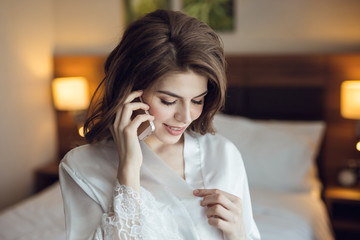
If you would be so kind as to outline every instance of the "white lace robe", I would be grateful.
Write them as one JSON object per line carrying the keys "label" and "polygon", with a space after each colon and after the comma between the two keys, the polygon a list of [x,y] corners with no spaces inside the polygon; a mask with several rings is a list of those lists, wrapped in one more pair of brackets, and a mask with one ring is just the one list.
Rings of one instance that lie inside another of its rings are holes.
{"label": "white lace robe", "polygon": [[[171,214],[171,210],[165,208],[167,206],[161,206],[148,191],[141,187],[141,193],[136,192],[130,187],[124,185],[120,185],[117,180],[113,197],[113,204],[110,208],[108,213],[103,214],[101,226],[98,227],[95,239],[97,240],[132,239],[159,239],[180,240],[181,238],[178,232],[176,223],[172,221]],[[165,228],[162,226],[168,226]]]}
{"label": "white lace robe", "polygon": [[208,224],[204,207],[200,206],[201,198],[193,196],[192,191],[197,188],[217,188],[235,195],[241,198],[243,206],[242,211],[247,239],[260,239],[259,232],[253,219],[247,179],[241,156],[235,146],[223,137],[209,134],[202,136],[185,133],[184,157],[185,161],[185,180],[179,176],[163,161],[157,157],[145,143],[141,142],[141,146],[144,159],[141,169],[141,193],[137,193],[130,188],[119,184],[116,180],[118,162],[116,149],[113,142],[109,141],[91,145],[85,145],[72,150],[65,156],[60,165],[60,179],[64,203],[66,222],[67,240],[84,239],[129,239],[133,240],[142,239],[170,239],[201,240],[224,239],[221,231]]}

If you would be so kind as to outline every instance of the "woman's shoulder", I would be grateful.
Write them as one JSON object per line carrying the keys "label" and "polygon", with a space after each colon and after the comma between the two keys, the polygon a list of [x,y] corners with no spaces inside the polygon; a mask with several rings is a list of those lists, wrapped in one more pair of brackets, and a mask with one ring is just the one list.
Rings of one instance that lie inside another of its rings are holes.
{"label": "woman's shoulder", "polygon": [[70,171],[77,174],[77,175],[85,177],[90,174],[94,175],[99,172],[105,171],[110,171],[118,164],[117,159],[117,154],[116,149],[112,141],[98,142],[100,143],[82,145],[75,148],[70,151],[65,155],[60,164],[60,168],[64,169],[68,172]]}
{"label": "woman's shoulder", "polygon": [[92,144],[85,144],[74,148],[67,153],[64,157],[62,161],[70,162],[95,161],[108,158],[111,153],[115,151],[116,153],[116,150],[112,141],[102,141],[104,142],[100,142]]}

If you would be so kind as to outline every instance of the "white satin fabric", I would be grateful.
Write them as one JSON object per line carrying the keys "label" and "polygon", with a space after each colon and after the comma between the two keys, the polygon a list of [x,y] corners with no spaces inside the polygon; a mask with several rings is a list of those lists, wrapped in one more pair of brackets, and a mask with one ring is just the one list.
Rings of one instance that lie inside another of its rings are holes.
{"label": "white satin fabric", "polygon": [[[173,227],[172,223],[176,223],[181,238],[187,240],[200,240],[224,239],[222,232],[208,223],[204,207],[200,206],[201,198],[194,196],[192,192],[195,188],[219,189],[237,196],[242,199],[242,213],[247,239],[261,239],[253,218],[247,178],[240,153],[232,143],[220,135],[202,135],[185,133],[184,157],[185,161],[185,180],[181,177],[153,152],[145,143],[141,142],[141,147],[143,155],[143,164],[141,168],[141,186],[152,194],[159,205],[165,206],[172,211],[170,219],[160,219],[152,224],[162,225],[160,229],[168,230]],[[107,214],[112,203],[118,164],[118,155],[113,141],[108,141],[90,145],[85,145],[74,149],[65,156],[60,165],[60,179],[65,211],[67,235],[67,239],[96,239],[96,234],[101,228],[102,217]],[[165,209],[155,209],[159,218],[169,218],[169,214],[164,213]]]}

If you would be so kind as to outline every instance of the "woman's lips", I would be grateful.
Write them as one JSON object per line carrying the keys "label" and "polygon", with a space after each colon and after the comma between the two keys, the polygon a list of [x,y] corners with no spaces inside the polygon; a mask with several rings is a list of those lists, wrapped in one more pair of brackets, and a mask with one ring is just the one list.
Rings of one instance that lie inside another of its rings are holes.
{"label": "woman's lips", "polygon": [[172,126],[165,124],[164,125],[165,127],[168,132],[172,135],[176,136],[180,135],[185,131],[186,127],[178,127]]}

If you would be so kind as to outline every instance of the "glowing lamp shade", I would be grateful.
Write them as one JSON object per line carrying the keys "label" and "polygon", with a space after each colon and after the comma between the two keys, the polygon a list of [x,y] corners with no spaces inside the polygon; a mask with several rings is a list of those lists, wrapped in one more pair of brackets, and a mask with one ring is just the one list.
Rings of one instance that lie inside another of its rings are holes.
{"label": "glowing lamp shade", "polygon": [[344,81],[341,86],[341,114],[344,118],[353,119],[360,119],[360,80],[358,81]]}
{"label": "glowing lamp shade", "polygon": [[52,88],[55,108],[59,110],[73,111],[82,110],[88,108],[89,102],[88,88],[88,84],[86,79],[82,77],[68,77],[64,78],[55,78],[52,83]]}

